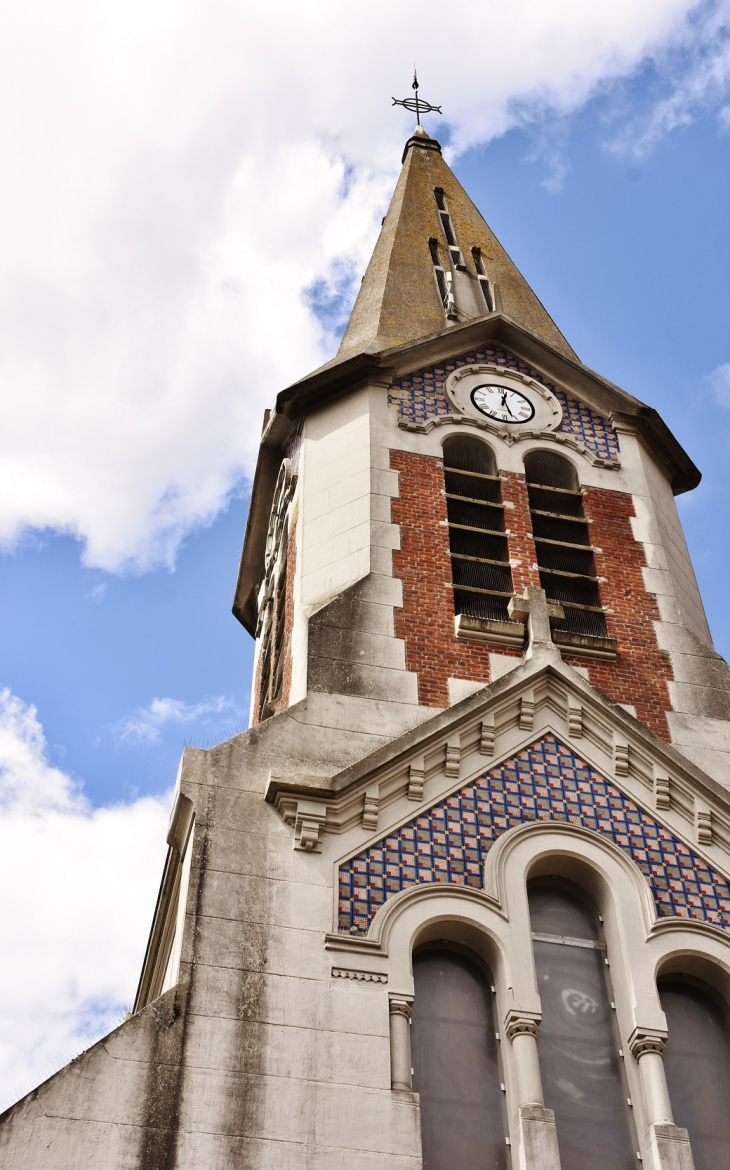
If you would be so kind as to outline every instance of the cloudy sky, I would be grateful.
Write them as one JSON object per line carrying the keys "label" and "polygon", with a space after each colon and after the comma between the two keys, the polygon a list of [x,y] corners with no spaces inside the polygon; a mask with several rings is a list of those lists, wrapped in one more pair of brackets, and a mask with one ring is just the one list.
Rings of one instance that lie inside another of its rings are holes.
{"label": "cloudy sky", "polygon": [[680,505],[719,650],[730,650],[722,580],[729,566],[716,521],[727,501],[730,409],[728,314],[730,135],[730,0],[452,0],[371,0],[367,3],[148,0],[143,4],[6,0],[0,15],[0,221],[0,550],[0,882],[0,1104],[8,1103],[109,1028],[131,1004],[162,867],[169,796],[183,742],[206,746],[246,727],[251,646],[229,612],[261,412],[278,390],[331,356],[394,183],[410,120],[389,98],[408,94],[412,61],[417,58],[424,97],[443,104],[445,117],[431,122],[460,178],[585,362],[657,407],[706,474],[702,487]]}

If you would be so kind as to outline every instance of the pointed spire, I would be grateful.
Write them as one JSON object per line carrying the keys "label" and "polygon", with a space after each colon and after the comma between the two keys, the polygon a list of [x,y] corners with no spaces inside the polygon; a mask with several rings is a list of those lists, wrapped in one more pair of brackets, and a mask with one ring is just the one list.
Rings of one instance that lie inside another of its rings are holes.
{"label": "pointed spire", "polygon": [[402,171],[339,349],[340,357],[363,349],[380,350],[408,343],[495,311],[503,313],[569,357],[576,356],[539,300],[510,259],[442,157],[440,144],[418,124],[404,151]]}

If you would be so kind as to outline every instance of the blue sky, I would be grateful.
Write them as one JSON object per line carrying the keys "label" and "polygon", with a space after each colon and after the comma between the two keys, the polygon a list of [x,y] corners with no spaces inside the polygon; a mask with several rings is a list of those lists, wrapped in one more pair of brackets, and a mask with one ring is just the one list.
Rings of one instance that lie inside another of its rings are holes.
{"label": "blue sky", "polygon": [[[252,646],[231,608],[261,414],[278,390],[331,356],[393,186],[410,121],[389,105],[391,93],[406,96],[414,46],[426,98],[443,103],[446,117],[428,125],[452,152],[457,175],[584,362],[657,409],[704,473],[701,487],[678,502],[717,648],[730,655],[725,528],[730,448],[730,333],[728,326],[730,147],[729,3],[517,0],[512,6],[459,0],[451,14],[478,50],[448,73],[429,37],[411,32],[416,11],[428,29],[424,4],[373,5],[367,23],[323,0],[307,15],[328,68],[313,76],[303,49],[311,32],[298,6],[278,2],[257,16],[253,41],[247,5],[229,6],[203,26],[196,6],[183,3],[174,29],[157,2],[129,9],[129,29],[110,19],[89,31],[84,7],[70,6],[71,39],[37,43],[22,6],[12,7],[6,36],[26,70],[8,60],[2,95],[24,115],[0,134],[0,156],[12,163],[13,183],[0,196],[9,245],[0,267],[0,548],[0,699],[0,844],[16,899],[1,925],[15,958],[0,965],[0,995],[16,1009],[0,1017],[0,1096],[11,1097],[75,1051],[131,999],[161,872],[169,795],[184,742],[206,747],[247,724]],[[56,852],[37,860],[43,826],[55,825]],[[77,57],[83,33],[96,37],[97,57]],[[276,51],[282,68],[274,77],[258,47]],[[387,15],[393,44],[383,46],[379,29]]]}

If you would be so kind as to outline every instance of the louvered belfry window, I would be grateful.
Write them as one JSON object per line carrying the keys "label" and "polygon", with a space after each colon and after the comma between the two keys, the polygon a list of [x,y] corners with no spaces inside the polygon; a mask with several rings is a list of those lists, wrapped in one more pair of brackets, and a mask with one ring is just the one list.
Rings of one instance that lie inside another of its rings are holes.
{"label": "louvered belfry window", "polygon": [[541,585],[548,599],[559,602],[565,609],[565,621],[556,628],[569,632],[606,638],[607,634],[605,616],[600,601],[598,580],[588,526],[583,509],[583,498],[575,470],[567,459],[552,452],[536,450],[524,457],[530,507]]}
{"label": "louvered belfry window", "polygon": [[500,480],[497,474],[496,461],[490,447],[475,437],[459,435],[447,438],[443,444],[446,494],[455,612],[484,619],[508,621],[507,606],[513,591],[512,577],[509,562]]}

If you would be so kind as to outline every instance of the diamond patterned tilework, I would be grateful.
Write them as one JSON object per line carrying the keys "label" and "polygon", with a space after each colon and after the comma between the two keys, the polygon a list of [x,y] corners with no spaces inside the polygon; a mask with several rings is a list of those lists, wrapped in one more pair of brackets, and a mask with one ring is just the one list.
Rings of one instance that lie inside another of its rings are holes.
{"label": "diamond patterned tilework", "polygon": [[619,455],[618,438],[607,420],[554,385],[525,364],[501,349],[492,347],[458,357],[449,362],[414,373],[394,383],[389,401],[398,406],[399,416],[420,424],[432,418],[455,413],[445,395],[444,384],[449,373],[462,366],[482,362],[491,362],[519,372],[542,382],[560,401],[565,414],[558,432],[569,433],[603,459],[617,459]]}
{"label": "diamond patterned tilework", "polygon": [[493,842],[511,826],[534,820],[571,822],[609,837],[633,858],[651,886],[659,916],[679,915],[730,927],[730,884],[721,876],[553,737],[545,737],[507,762],[485,774],[339,868],[339,930],[353,935],[365,934],[378,907],[396,892],[419,883],[442,882],[481,888],[484,860]]}

